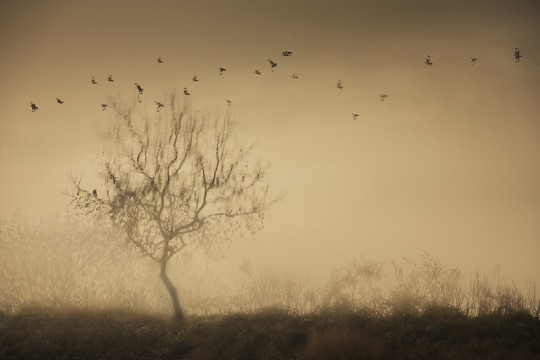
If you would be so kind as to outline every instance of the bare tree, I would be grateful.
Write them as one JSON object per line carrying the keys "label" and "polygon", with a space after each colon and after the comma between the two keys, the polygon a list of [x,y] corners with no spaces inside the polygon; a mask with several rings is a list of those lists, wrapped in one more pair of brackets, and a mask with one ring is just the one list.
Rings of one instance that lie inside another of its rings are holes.
{"label": "bare tree", "polygon": [[110,107],[114,112],[115,125],[104,151],[104,160],[101,173],[105,187],[97,192],[82,189],[78,180],[73,182],[79,195],[75,196],[75,204],[80,208],[93,208],[106,215],[116,227],[122,229],[128,241],[160,266],[160,276],[171,297],[175,318],[182,321],[184,315],[176,288],[167,275],[167,266],[173,255],[201,246],[210,256],[223,254],[224,245],[234,238],[247,232],[253,234],[261,229],[264,212],[273,201],[268,198],[269,186],[266,180],[266,167],[253,158],[252,147],[244,147],[231,140],[233,127],[228,109],[210,119],[190,110],[189,100],[180,101],[178,94],[171,94],[163,111],[149,115],[137,109],[137,103],[110,102]]}

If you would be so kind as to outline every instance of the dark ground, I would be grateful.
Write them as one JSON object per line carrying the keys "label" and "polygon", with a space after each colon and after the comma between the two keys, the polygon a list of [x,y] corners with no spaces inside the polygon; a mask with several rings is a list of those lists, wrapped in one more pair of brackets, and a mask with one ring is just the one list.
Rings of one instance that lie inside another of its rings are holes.
{"label": "dark ground", "polygon": [[268,310],[253,314],[237,314],[203,317],[188,317],[184,323],[176,323],[169,319],[117,310],[106,311],[27,309],[12,315],[0,313],[0,359],[186,359],[428,359],[540,359],[540,320],[527,313],[520,312],[504,315],[492,314],[488,316],[469,318],[456,311],[441,308],[425,311],[423,315],[406,315],[378,317],[348,312],[326,312],[295,317],[278,310]]}

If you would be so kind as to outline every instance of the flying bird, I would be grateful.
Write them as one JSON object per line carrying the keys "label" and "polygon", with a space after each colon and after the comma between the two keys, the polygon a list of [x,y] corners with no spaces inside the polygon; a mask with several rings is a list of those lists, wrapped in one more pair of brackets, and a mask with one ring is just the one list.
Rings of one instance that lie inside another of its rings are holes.
{"label": "flying bird", "polygon": [[187,89],[187,88],[184,87],[183,92],[184,95],[189,96],[190,94]]}
{"label": "flying bird", "polygon": [[161,57],[158,57],[157,60],[158,63],[164,63],[164,62]]}
{"label": "flying bird", "polygon": [[101,104],[101,107],[102,111],[105,111],[108,105],[106,104]]}
{"label": "flying bird", "polygon": [[379,94],[380,98],[380,100],[381,102],[385,100],[387,97],[388,99],[388,95],[386,94]]}
{"label": "flying bird", "polygon": [[109,82],[114,82],[113,77],[112,79],[112,75],[109,75],[107,79]]}
{"label": "flying bird", "polygon": [[218,68],[219,72],[219,75],[223,75],[221,74],[226,71],[226,68],[220,67]]}
{"label": "flying bird", "polygon": [[292,74],[291,77],[291,78],[296,79],[298,79],[299,78],[296,72]]}
{"label": "flying bird", "polygon": [[268,59],[268,61],[271,66],[271,70],[274,71],[274,69],[277,65],[277,63],[276,63],[270,59]]}
{"label": "flying bird", "polygon": [[226,104],[230,106],[232,103],[232,101],[228,99],[226,99],[224,100],[228,103]]}
{"label": "flying bird", "polygon": [[139,94],[143,94],[144,89],[137,83],[135,83],[136,88],[137,87]]}
{"label": "flying bird", "polygon": [[428,54],[425,61],[425,64],[429,66],[432,66],[433,64],[431,60],[431,58],[429,54]]}
{"label": "flying bird", "polygon": [[56,98],[57,103],[60,104],[64,104],[64,101],[60,100],[62,99]]}
{"label": "flying bird", "polygon": [[352,114],[353,120],[356,120],[359,116],[359,114],[358,113],[354,113]]}
{"label": "flying bird", "polygon": [[34,102],[30,102],[31,107],[31,111],[34,112],[38,109],[38,108]]}
{"label": "flying bird", "polygon": [[199,82],[199,80],[196,74],[194,77],[193,75],[192,81],[197,82]]}
{"label": "flying bird", "polygon": [[283,51],[282,54],[282,56],[289,57],[293,54],[292,53],[291,51]]}
{"label": "flying bird", "polygon": [[522,57],[524,56],[520,55],[520,51],[519,48],[516,47],[514,53],[514,58],[515,62],[519,62],[521,57]]}
{"label": "flying bird", "polygon": [[96,83],[97,85],[97,83],[94,77],[92,75],[91,79],[91,83],[95,85]]}
{"label": "flying bird", "polygon": [[471,63],[473,65],[475,65],[476,61],[480,59],[475,57],[470,57]]}
{"label": "flying bird", "polygon": [[157,110],[155,111],[159,112],[161,109],[161,108],[165,107],[163,106],[165,105],[157,101],[154,101],[157,106]]}
{"label": "flying bird", "polygon": [[261,71],[257,69],[256,69],[252,72],[257,75],[261,75]]}
{"label": "flying bird", "polygon": [[341,80],[338,80],[336,87],[340,90],[344,89],[343,88]]}

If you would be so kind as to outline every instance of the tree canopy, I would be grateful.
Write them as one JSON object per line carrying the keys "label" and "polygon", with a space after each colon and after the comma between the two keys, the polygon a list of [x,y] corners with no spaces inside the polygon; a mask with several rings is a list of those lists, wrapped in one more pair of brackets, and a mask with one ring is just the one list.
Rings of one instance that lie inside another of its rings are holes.
{"label": "tree canopy", "polygon": [[175,94],[171,94],[165,107],[152,115],[140,110],[135,101],[128,103],[117,101],[110,102],[110,107],[114,112],[112,129],[108,134],[100,173],[104,183],[103,189],[90,191],[82,188],[79,181],[73,180],[76,187],[75,206],[80,209],[95,209],[101,216],[105,215],[117,227],[123,230],[128,241],[139,249],[142,253],[160,264],[162,268],[161,276],[175,302],[170,283],[166,277],[166,265],[174,255],[187,249],[202,247],[209,255],[218,256],[223,253],[224,246],[232,239],[246,232],[254,233],[261,229],[265,211],[273,200],[269,198],[269,185],[266,179],[268,166],[263,165],[253,155],[253,146],[243,146],[232,138],[233,124],[228,107],[210,118],[192,110],[188,101]]}

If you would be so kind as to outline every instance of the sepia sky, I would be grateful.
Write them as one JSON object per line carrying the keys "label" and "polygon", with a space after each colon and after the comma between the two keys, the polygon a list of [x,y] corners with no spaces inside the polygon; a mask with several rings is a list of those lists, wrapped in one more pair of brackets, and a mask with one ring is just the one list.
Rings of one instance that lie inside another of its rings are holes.
{"label": "sepia sky", "polygon": [[[144,87],[144,102],[150,106],[170,89],[187,87],[196,106],[210,112],[223,106],[230,98],[240,140],[256,143],[260,156],[272,163],[272,183],[287,196],[273,208],[265,228],[253,242],[241,240],[231,248],[230,263],[246,258],[318,276],[360,255],[382,261],[416,256],[424,250],[446,263],[467,271],[489,271],[499,264],[508,278],[540,280],[540,6],[537,0],[461,0],[239,1],[66,1],[0,1],[0,218],[10,218],[17,208],[32,216],[63,211],[69,199],[60,193],[70,187],[66,175],[86,170],[85,177],[92,178],[101,144],[97,129],[108,120],[109,113],[99,108],[111,96],[135,95],[134,81]],[[513,57],[514,47],[519,47],[523,58],[516,64]],[[434,64],[430,67],[423,63],[429,53]],[[30,111],[30,100],[40,108],[34,113]],[[268,58],[279,64],[272,73]],[[294,52],[291,57],[280,56],[285,49]],[[381,93],[389,95],[383,103],[378,99]],[[228,70],[218,77],[218,66]],[[112,73],[114,84],[105,80]],[[479,58],[472,66],[470,56]],[[335,86],[341,79],[343,91]],[[57,105],[56,96],[66,103]],[[92,75],[99,84],[90,84]],[[197,74],[199,83],[190,80]],[[261,77],[252,73],[259,68]]]}

